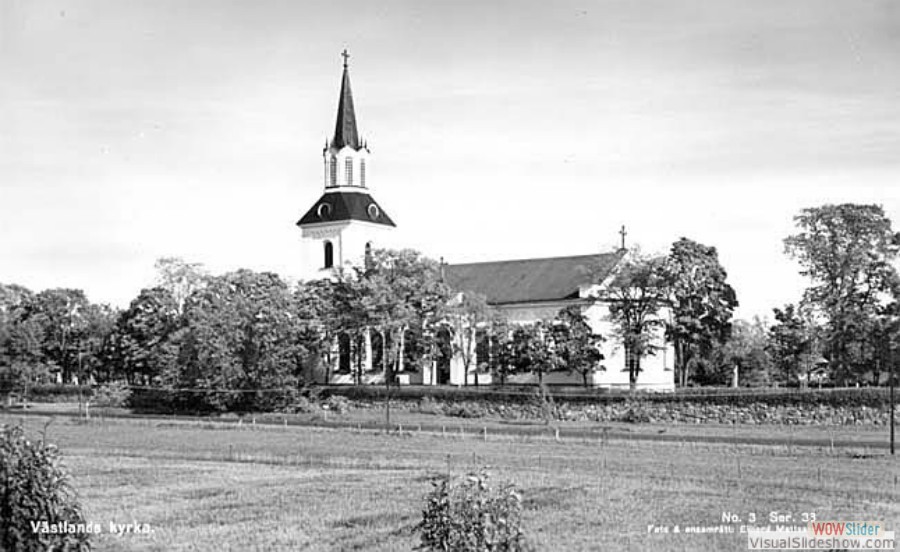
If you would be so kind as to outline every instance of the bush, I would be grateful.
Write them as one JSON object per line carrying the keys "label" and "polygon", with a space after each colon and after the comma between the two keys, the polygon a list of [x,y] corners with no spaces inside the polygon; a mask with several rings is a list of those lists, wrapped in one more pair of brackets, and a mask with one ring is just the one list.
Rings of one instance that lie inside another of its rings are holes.
{"label": "bush", "polygon": [[557,409],[552,396],[545,385],[540,385],[535,391],[532,398],[532,403],[536,408],[541,419],[548,424],[558,418]]}
{"label": "bush", "polygon": [[348,399],[342,396],[332,395],[327,398],[323,405],[323,409],[329,410],[338,414],[343,414],[350,410],[350,403]]}
{"label": "bush", "polygon": [[126,405],[131,396],[131,391],[126,382],[120,381],[114,381],[103,384],[95,391],[92,402],[99,407],[122,407]]}
{"label": "bush", "polygon": [[446,415],[451,417],[470,418],[481,418],[486,416],[489,413],[483,404],[472,402],[470,403],[458,403],[450,404],[444,407],[443,412]]}
{"label": "bush", "polygon": [[32,522],[47,522],[50,526],[89,527],[85,522],[77,498],[68,483],[68,476],[60,462],[60,456],[56,448],[41,441],[34,443],[27,440],[21,427],[2,425],[0,429],[0,549],[4,550],[26,552],[52,550],[76,551],[89,550],[89,531],[56,533],[34,531]]}
{"label": "bush", "polygon": [[487,472],[469,473],[454,485],[446,476],[432,482],[433,489],[427,496],[422,522],[416,527],[421,534],[421,545],[418,549],[436,551],[506,551],[511,552],[529,550],[521,525],[522,500],[520,495],[513,485],[505,485],[496,489],[489,487]]}
{"label": "bush", "polygon": [[444,414],[444,410],[441,404],[440,404],[431,397],[425,396],[420,399],[415,409],[420,413],[436,415],[440,415]]}
{"label": "bush", "polygon": [[635,402],[628,403],[625,411],[620,414],[617,421],[633,423],[649,423],[653,420],[642,403],[638,401],[633,401]]}

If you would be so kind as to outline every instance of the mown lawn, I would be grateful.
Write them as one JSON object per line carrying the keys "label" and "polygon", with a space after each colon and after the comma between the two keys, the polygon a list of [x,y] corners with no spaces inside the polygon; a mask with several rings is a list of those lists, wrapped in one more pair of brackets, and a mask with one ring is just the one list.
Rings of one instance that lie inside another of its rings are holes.
{"label": "mown lawn", "polygon": [[[900,461],[879,452],[811,447],[764,446],[607,440],[577,440],[494,435],[460,437],[457,432],[386,434],[377,431],[173,422],[154,420],[95,420],[87,424],[59,417],[46,430],[47,438],[61,447],[90,520],[101,524],[137,522],[151,524],[152,535],[99,536],[96,550],[410,550],[419,542],[414,530],[431,477],[441,473],[461,474],[476,467],[488,466],[495,479],[513,481],[524,491],[526,527],[539,550],[747,550],[745,535],[648,534],[648,525],[718,526],[725,511],[744,517],[753,511],[761,520],[774,511],[789,513],[813,512],[819,520],[885,520],[889,529],[900,529]],[[27,416],[21,422],[37,437],[47,419]],[[0,415],[0,423],[19,423],[19,418]]]}

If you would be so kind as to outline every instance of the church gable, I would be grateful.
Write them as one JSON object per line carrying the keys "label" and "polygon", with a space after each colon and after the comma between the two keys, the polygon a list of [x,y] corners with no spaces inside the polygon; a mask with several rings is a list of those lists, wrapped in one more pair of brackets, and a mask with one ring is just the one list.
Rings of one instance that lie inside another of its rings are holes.
{"label": "church gable", "polygon": [[491,305],[558,301],[578,298],[580,289],[588,285],[606,280],[623,256],[623,251],[602,254],[502,261],[446,265],[444,273],[447,284],[455,289],[475,292],[484,295]]}

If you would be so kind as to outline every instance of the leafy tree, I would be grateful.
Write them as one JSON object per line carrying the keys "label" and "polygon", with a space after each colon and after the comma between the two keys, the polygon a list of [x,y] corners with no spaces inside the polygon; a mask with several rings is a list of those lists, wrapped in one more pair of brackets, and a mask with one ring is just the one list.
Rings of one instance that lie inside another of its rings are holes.
{"label": "leafy tree", "polygon": [[580,306],[570,306],[560,311],[551,326],[551,330],[554,347],[554,353],[559,365],[571,373],[577,373],[581,374],[585,388],[589,386],[589,378],[595,371],[603,369],[599,362],[604,358],[600,349],[603,338],[594,332]]}
{"label": "leafy tree", "polygon": [[744,386],[756,386],[769,384],[772,365],[767,348],[767,329],[764,321],[756,318],[751,322],[737,319],[734,323],[731,337],[723,344],[716,348],[708,361],[700,362],[697,377],[698,383],[709,385],[727,385],[732,382],[735,369],[737,370],[739,383]]}
{"label": "leafy tree", "polygon": [[154,266],[157,272],[157,286],[166,290],[171,294],[180,313],[184,307],[185,302],[189,296],[204,286],[209,275],[200,263],[189,263],[178,257],[164,257],[157,260]]}
{"label": "leafy tree", "polygon": [[114,337],[116,356],[119,366],[118,375],[122,375],[130,382],[152,383],[171,382],[177,379],[178,342],[173,337],[180,324],[177,302],[170,291],[160,286],[143,290],[118,317]]}
{"label": "leafy tree", "polygon": [[239,270],[221,276],[209,278],[206,286],[194,292],[185,303],[185,334],[182,346],[182,382],[185,386],[207,388],[206,404],[217,409],[276,408],[290,398],[289,391],[297,389],[306,347],[301,338],[306,334],[303,321],[297,317],[292,292],[276,274]]}
{"label": "leafy tree", "polygon": [[658,343],[657,333],[666,326],[659,313],[667,305],[668,295],[665,260],[660,258],[646,258],[635,254],[632,258],[624,260],[618,272],[608,286],[600,292],[600,296],[609,306],[609,318],[613,326],[613,335],[624,347],[631,390],[635,390],[641,369],[641,360],[647,356],[655,354],[661,347]]}
{"label": "leafy tree", "polygon": [[365,266],[356,270],[356,279],[361,287],[358,319],[364,322],[365,327],[373,328],[381,334],[385,367],[385,384],[388,391],[385,396],[385,409],[386,425],[390,426],[390,391],[394,378],[394,374],[403,368],[403,360],[406,356],[406,341],[410,331],[416,331],[420,337],[420,350],[434,350],[434,330],[449,296],[449,289],[442,281],[439,264],[413,250],[372,249],[369,253]]}
{"label": "leafy tree", "polygon": [[305,333],[302,338],[308,350],[307,363],[311,364],[306,378],[312,381],[316,380],[316,370],[320,368],[324,371],[324,382],[330,380],[333,361],[331,344],[352,320],[344,318],[347,310],[340,307],[338,298],[344,294],[339,288],[344,283],[340,279],[336,281],[328,280],[314,280],[307,282],[302,282],[295,287],[293,294],[293,301],[298,319],[302,321]]}
{"label": "leafy tree", "polygon": [[500,381],[501,385],[505,384],[508,377],[516,372],[513,335],[514,328],[503,314],[493,310],[489,323],[488,333],[490,352],[490,367],[492,375]]}
{"label": "leafy tree", "polygon": [[809,382],[809,373],[813,366],[813,356],[817,352],[816,341],[817,328],[809,313],[791,303],[782,308],[773,308],[775,323],[769,328],[767,349],[772,361],[775,379],[780,382],[785,384],[798,381],[798,376],[805,372]]}
{"label": "leafy tree", "polygon": [[89,303],[82,290],[64,289],[53,289],[34,294],[22,286],[0,286],[0,364],[10,368],[15,364],[16,370],[7,370],[7,377],[24,378],[30,381],[61,369],[63,378],[68,381],[74,376],[84,379],[97,373],[104,366],[115,311],[108,306]]}
{"label": "leafy tree", "polygon": [[552,340],[551,329],[546,322],[539,320],[529,324],[516,325],[512,333],[511,354],[511,363],[515,371],[520,373],[529,372],[537,374],[539,384],[543,384],[543,375],[558,368],[551,346]]}
{"label": "leafy tree", "polygon": [[675,356],[676,381],[682,386],[686,386],[690,378],[691,367],[704,357],[708,356],[714,347],[725,342],[730,334],[733,313],[738,304],[734,290],[727,282],[727,274],[719,261],[716,249],[682,237],[674,243],[664,266],[666,284],[670,294],[669,300],[672,311],[672,320],[667,325],[667,333],[674,346]]}
{"label": "leafy tree", "polygon": [[0,365],[10,365],[14,362],[21,362],[32,365],[42,364],[44,360],[43,351],[44,329],[35,315],[35,295],[25,287],[14,284],[8,285],[0,284]]}
{"label": "leafy tree", "polygon": [[491,318],[491,309],[484,296],[473,292],[464,291],[458,294],[450,300],[446,309],[445,323],[452,331],[452,345],[453,353],[459,356],[463,362],[464,374],[464,385],[468,385],[468,375],[475,368],[475,385],[479,386],[478,375],[478,366],[476,365],[478,332],[487,326]]}
{"label": "leafy tree", "polygon": [[827,355],[832,364],[835,378],[841,383],[858,376],[859,365],[854,368],[853,349],[866,339],[865,332],[868,322],[885,300],[885,295],[897,287],[897,274],[893,264],[900,249],[900,240],[880,205],[839,204],[804,209],[795,219],[799,232],[785,239],[785,251],[801,264],[801,275],[808,276],[813,282],[804,295],[804,301],[822,313],[827,321],[825,338]]}
{"label": "leafy tree", "polygon": [[[6,394],[19,390],[23,396],[27,396],[31,385],[42,380],[46,380],[49,376],[49,366],[39,363],[31,363],[20,360],[14,360],[10,363],[6,364],[0,364],[0,393]],[[7,398],[11,401],[12,397],[8,395]]]}
{"label": "leafy tree", "polygon": [[370,326],[381,332],[385,342],[391,345],[385,352],[388,369],[386,375],[389,381],[400,367],[404,352],[406,338],[409,331],[414,328],[422,329],[436,324],[450,296],[450,291],[440,278],[440,268],[437,262],[422,256],[419,252],[412,250],[373,249],[370,253],[366,267],[358,271],[357,278],[363,287],[362,302],[363,319]]}
{"label": "leafy tree", "polygon": [[79,353],[85,349],[83,341],[87,338],[89,302],[82,290],[58,288],[41,291],[36,295],[32,310],[28,316],[33,318],[43,327],[43,356],[50,362],[60,367],[63,381],[68,383],[78,371],[80,357]]}
{"label": "leafy tree", "polygon": [[85,327],[84,332],[77,344],[78,373],[81,380],[86,381],[100,377],[108,377],[114,356],[114,333],[119,312],[107,304],[88,304],[84,312]]}

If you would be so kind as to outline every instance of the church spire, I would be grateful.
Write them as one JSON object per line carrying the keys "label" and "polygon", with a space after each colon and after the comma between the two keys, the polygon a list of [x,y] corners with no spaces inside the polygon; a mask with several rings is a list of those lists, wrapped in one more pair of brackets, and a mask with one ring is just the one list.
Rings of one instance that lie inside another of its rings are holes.
{"label": "church spire", "polygon": [[338,107],[335,129],[333,138],[331,142],[331,147],[338,150],[346,146],[348,146],[355,150],[360,150],[360,142],[357,128],[348,68],[348,61],[349,55],[345,49],[341,54],[344,59],[343,68],[343,74]]}

